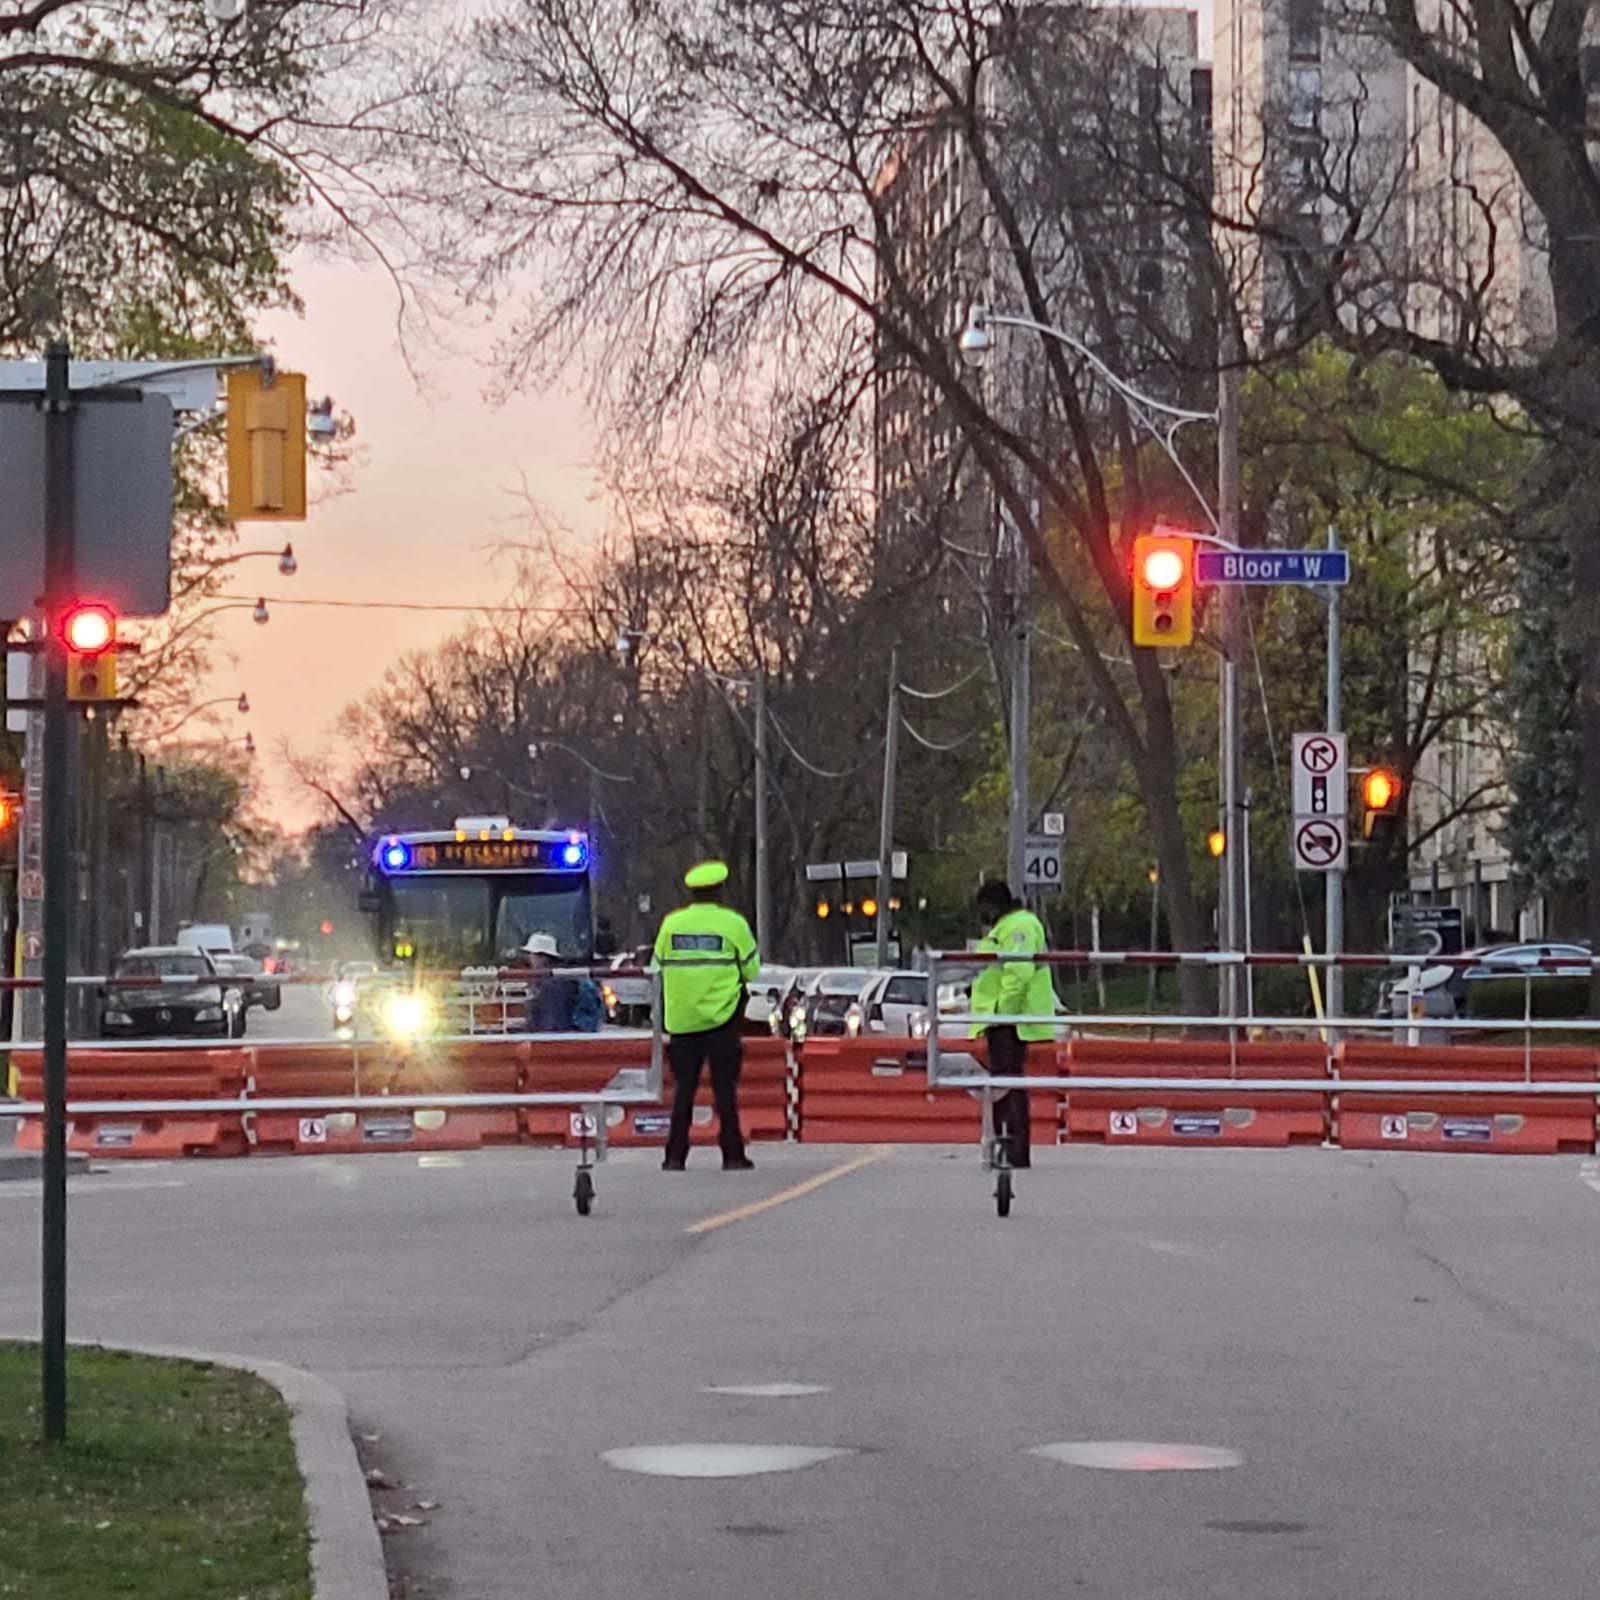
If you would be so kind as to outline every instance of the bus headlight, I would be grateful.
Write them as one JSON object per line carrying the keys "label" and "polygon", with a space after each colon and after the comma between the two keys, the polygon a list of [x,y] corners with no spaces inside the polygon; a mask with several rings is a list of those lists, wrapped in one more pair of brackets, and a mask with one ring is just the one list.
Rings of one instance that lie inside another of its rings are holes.
{"label": "bus headlight", "polygon": [[382,1006],[382,1020],[385,1030],[392,1036],[399,1039],[414,1038],[429,1030],[433,1021],[433,1009],[426,995],[415,991],[397,991],[386,996]]}

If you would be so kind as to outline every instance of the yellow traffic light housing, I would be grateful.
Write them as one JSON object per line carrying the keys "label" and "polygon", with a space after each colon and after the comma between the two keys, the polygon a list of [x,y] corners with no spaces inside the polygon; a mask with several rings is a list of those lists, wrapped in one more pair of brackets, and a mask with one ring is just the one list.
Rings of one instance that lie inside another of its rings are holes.
{"label": "yellow traffic light housing", "polygon": [[269,375],[260,368],[237,368],[227,375],[228,516],[233,520],[305,520],[307,500],[306,422],[306,381],[303,374],[280,372]]}
{"label": "yellow traffic light housing", "polygon": [[67,699],[76,702],[101,702],[117,698],[117,616],[112,608],[98,601],[78,601],[66,609],[59,622],[60,636],[67,648]]}
{"label": "yellow traffic light housing", "polygon": [[1192,644],[1194,636],[1194,540],[1185,535],[1153,534],[1136,537],[1133,547],[1131,636],[1134,645],[1152,647],[1180,647]]}

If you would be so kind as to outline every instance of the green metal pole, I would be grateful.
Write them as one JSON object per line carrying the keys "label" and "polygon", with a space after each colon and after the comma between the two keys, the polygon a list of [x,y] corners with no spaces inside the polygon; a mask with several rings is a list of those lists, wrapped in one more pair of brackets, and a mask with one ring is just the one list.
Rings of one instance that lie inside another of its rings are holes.
{"label": "green metal pole", "polygon": [[71,788],[69,768],[69,714],[66,696],[67,654],[58,628],[72,595],[74,561],[73,422],[68,346],[55,341],[46,352],[45,641],[43,905],[43,1036],[44,1122],[42,1244],[42,1342],[43,1434],[47,1443],[65,1440],[67,1411],[66,1316],[66,1180],[67,984],[71,888]]}

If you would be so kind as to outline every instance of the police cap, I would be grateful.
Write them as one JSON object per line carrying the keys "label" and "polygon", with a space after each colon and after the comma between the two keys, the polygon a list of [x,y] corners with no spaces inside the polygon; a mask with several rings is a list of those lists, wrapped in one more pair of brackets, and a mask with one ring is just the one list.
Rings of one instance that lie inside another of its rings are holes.
{"label": "police cap", "polygon": [[720,861],[705,861],[696,864],[687,871],[684,878],[685,886],[691,890],[715,888],[727,881],[729,870],[726,864]]}

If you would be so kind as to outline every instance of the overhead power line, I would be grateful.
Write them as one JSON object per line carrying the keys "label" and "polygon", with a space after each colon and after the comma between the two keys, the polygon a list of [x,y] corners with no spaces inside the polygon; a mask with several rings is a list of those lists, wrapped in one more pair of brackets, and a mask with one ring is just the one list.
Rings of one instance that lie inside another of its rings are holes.
{"label": "overhead power line", "polygon": [[935,691],[924,691],[916,689],[904,683],[898,685],[900,692],[922,701],[932,701],[944,698],[957,692],[975,679],[985,669],[981,666],[975,667],[955,683],[943,689]]}
{"label": "overhead power line", "polygon": [[953,742],[941,743],[929,739],[919,732],[902,713],[900,720],[902,728],[919,744],[930,751],[938,753],[947,753],[963,746],[973,738],[978,730],[974,729]]}

